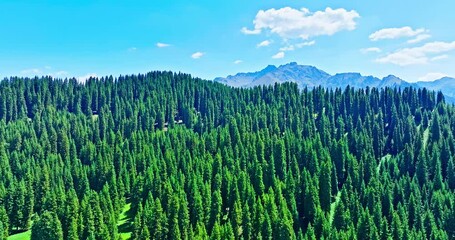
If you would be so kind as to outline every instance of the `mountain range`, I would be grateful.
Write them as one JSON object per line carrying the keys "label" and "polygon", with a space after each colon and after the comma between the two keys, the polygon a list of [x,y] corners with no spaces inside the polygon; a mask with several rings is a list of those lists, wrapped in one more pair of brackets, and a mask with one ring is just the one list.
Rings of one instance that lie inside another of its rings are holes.
{"label": "mountain range", "polygon": [[223,78],[219,77],[213,80],[234,87],[251,87],[263,85],[271,85],[276,83],[293,82],[297,83],[300,88],[322,86],[328,88],[344,88],[349,85],[349,86],[357,88],[374,87],[378,88],[389,87],[400,87],[402,88],[411,86],[418,88],[425,88],[436,91],[441,91],[445,96],[447,101],[455,104],[455,78],[446,77],[432,81],[409,82],[393,75],[390,75],[381,79],[373,76],[364,76],[359,73],[339,73],[332,75],[313,66],[305,65],[300,65],[293,62],[277,67],[271,64],[259,72],[240,73]]}

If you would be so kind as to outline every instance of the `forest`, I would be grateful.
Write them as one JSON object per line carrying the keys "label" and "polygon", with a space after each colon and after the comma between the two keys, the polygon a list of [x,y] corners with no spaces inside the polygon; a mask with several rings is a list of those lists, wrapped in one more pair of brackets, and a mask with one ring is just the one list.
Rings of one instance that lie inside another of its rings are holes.
{"label": "forest", "polygon": [[0,81],[0,239],[64,240],[177,239],[385,239],[455,239],[455,106],[446,104],[443,94],[422,89],[404,88],[327,89],[323,88],[299,89],[296,84],[289,83],[249,88],[234,88],[181,73],[165,72],[150,72],[145,74],[111,77],[91,78],[82,84],[75,79],[53,79],[49,77],[21,78],[13,77]]}

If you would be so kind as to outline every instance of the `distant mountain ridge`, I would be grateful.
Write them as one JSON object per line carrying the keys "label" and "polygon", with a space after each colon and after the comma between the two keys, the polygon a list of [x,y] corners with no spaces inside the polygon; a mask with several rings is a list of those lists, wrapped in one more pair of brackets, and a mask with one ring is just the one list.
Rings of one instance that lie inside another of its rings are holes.
{"label": "distant mountain ridge", "polygon": [[442,91],[446,98],[450,102],[455,102],[455,78],[446,77],[429,82],[423,81],[411,83],[393,75],[387,76],[381,79],[373,76],[364,76],[359,73],[339,73],[332,75],[313,66],[307,65],[300,65],[295,62],[292,62],[278,67],[270,65],[260,71],[247,73],[238,73],[234,75],[230,75],[224,78],[222,77],[215,78],[214,81],[235,87],[251,87],[263,85],[272,85],[276,83],[295,82],[300,88],[321,86],[329,88],[344,88],[348,85],[355,88],[376,87],[376,88],[391,87],[400,87],[402,88],[412,86],[418,88],[424,87],[430,90],[438,91]]}

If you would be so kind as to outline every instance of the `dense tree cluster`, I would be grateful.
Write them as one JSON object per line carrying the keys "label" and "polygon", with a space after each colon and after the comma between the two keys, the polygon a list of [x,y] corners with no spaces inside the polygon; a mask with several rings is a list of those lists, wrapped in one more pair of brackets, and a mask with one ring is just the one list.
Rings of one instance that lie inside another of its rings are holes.
{"label": "dense tree cluster", "polygon": [[32,239],[77,239],[116,240],[120,238],[118,225],[119,215],[125,203],[131,203],[132,225],[131,239],[389,239],[455,239],[455,140],[455,107],[445,104],[443,95],[421,89],[328,89],[320,88],[299,90],[295,84],[239,89],[170,72],[151,72],[144,75],[137,75],[91,79],[83,84],[74,79],[58,80],[47,77],[29,79],[11,78],[0,81],[0,240],[17,231],[32,230]]}

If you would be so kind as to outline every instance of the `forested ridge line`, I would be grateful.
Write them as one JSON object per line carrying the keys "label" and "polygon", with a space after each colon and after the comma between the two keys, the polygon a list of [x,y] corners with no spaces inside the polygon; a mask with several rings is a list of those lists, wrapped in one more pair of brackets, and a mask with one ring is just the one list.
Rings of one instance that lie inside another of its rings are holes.
{"label": "forested ridge line", "polygon": [[194,78],[187,74],[167,72],[150,72],[146,74],[88,79],[84,84],[73,79],[29,78],[9,78],[0,82],[0,234],[4,239],[9,235],[31,229],[31,239],[118,239],[122,237],[117,223],[127,200],[131,205],[131,239],[455,239],[455,169],[453,157],[455,153],[455,107],[445,104],[443,95],[422,89],[409,88],[325,89],[321,87],[301,90],[291,83],[245,89],[228,87],[221,84]]}

